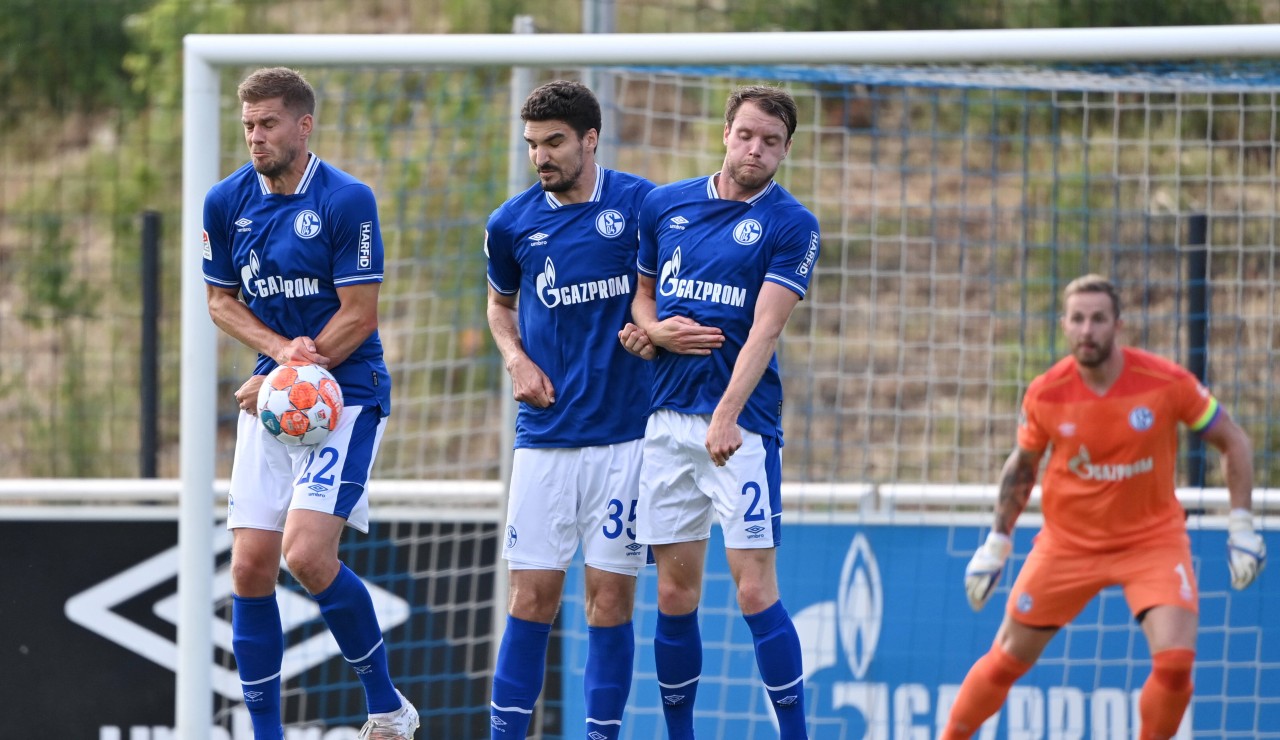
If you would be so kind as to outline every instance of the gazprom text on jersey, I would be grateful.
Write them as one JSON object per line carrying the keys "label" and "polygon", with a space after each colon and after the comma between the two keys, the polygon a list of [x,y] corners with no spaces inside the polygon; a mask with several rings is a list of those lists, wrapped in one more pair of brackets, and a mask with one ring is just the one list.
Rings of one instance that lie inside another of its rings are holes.
{"label": "gazprom text on jersey", "polygon": [[277,275],[264,278],[257,278],[252,281],[255,288],[255,295],[262,297],[283,293],[289,298],[319,294],[319,280],[315,278],[284,278]]}
{"label": "gazprom text on jersey", "polygon": [[693,279],[670,278],[662,287],[662,295],[742,307],[746,304],[747,289],[724,284]]}
{"label": "gazprom text on jersey", "polygon": [[605,279],[575,284],[559,288],[549,287],[540,292],[540,299],[548,308],[560,305],[569,305],[622,295],[631,294],[629,275],[622,275]]}

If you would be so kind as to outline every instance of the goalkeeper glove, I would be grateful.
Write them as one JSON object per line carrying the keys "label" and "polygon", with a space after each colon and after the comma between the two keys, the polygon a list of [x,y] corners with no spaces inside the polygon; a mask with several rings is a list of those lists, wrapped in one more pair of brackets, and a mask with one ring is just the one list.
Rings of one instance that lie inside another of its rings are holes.
{"label": "goalkeeper glove", "polygon": [[1233,588],[1240,590],[1250,585],[1265,566],[1266,552],[1264,539],[1254,531],[1251,512],[1244,509],[1233,509],[1228,516],[1228,563]]}
{"label": "goalkeeper glove", "polygon": [[992,530],[983,545],[977,550],[966,568],[965,575],[965,588],[970,606],[976,612],[984,607],[993,591],[1012,548],[1010,537]]}

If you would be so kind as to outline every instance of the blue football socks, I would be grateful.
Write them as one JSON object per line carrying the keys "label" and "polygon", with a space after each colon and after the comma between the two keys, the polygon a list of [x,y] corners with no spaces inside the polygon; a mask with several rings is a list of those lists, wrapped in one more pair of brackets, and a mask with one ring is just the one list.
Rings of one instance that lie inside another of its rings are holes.
{"label": "blue football socks", "polygon": [[525,620],[509,615],[499,649],[492,690],[490,740],[524,740],[543,684],[547,649],[552,625]]}
{"label": "blue football socks", "polygon": [[280,614],[276,598],[273,594],[265,597],[247,597],[233,596],[232,618],[233,648],[245,703],[252,724],[255,740],[282,740],[284,736],[281,715],[281,672],[284,644]]}
{"label": "blue football socks", "polygon": [[752,633],[759,671],[778,720],[781,740],[802,740],[807,738],[804,711],[804,695],[801,652],[798,635],[793,623],[780,600],[761,612],[744,617]]}
{"label": "blue football socks", "polygon": [[697,609],[685,615],[671,616],[659,611],[656,626],[654,644],[655,664],[669,740],[694,740],[693,712],[702,665],[703,653],[698,621]]}
{"label": "blue football socks", "polygon": [[635,642],[632,622],[611,627],[588,627],[588,655],[585,670],[584,683],[587,733],[594,740],[617,740],[621,731],[623,714],[630,690],[633,672]]}
{"label": "blue football socks", "polygon": [[364,687],[369,714],[397,711],[401,706],[401,701],[390,678],[382,635],[368,590],[361,579],[342,563],[334,582],[323,591],[313,596],[344,657],[356,672]]}

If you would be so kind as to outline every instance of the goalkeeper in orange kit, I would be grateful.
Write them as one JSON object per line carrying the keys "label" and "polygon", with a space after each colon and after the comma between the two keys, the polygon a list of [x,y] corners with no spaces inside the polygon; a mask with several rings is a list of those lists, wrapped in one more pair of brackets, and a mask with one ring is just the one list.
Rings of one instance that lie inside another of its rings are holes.
{"label": "goalkeeper in orange kit", "polygon": [[1253,475],[1251,443],[1243,431],[1192,374],[1172,362],[1143,351],[1119,345],[1120,299],[1112,284],[1098,275],[1086,275],[1067,285],[1062,326],[1072,353],[1031,383],[1024,398],[1015,449],[1003,467],[992,532],[967,566],[965,586],[970,604],[976,611],[986,604],[1010,551],[1012,528],[1033,490],[1043,454],[1050,451],[1042,488],[1043,526],[1012,588],[1003,620],[991,649],[975,663],[962,683],[941,738],[968,738],[1001,707],[1013,683],[1028,671],[1060,628],[1071,621],[1103,587],[1119,584],[1148,641],[1153,665],[1140,697],[1141,739],[1174,737],[1192,694],[1192,668],[1198,623],[1198,595],[1183,511],[1175,495],[1174,475],[1179,422],[1220,450],[1230,500],[1228,562],[1234,589],[1248,587],[1265,564],[1265,543],[1253,529],[1251,509]]}

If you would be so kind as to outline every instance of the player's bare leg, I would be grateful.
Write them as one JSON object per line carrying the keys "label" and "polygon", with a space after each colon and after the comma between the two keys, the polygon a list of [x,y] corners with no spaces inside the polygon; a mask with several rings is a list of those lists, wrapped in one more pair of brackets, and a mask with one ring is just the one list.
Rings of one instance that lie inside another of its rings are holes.
{"label": "player's bare leg", "polygon": [[1031,627],[1015,621],[1006,614],[991,649],[974,664],[966,676],[952,706],[947,725],[939,740],[961,740],[971,737],[987,719],[996,713],[1004,703],[1014,682],[1029,670],[1058,631],[1058,627]]}
{"label": "player's bare leg", "polygon": [[238,596],[259,597],[274,594],[279,572],[279,565],[282,548],[282,536],[281,532],[244,528],[232,529],[233,542],[230,572],[233,592]]}
{"label": "player's bare leg", "polygon": [[702,665],[702,645],[698,622],[697,608],[701,597],[706,554],[707,540],[694,541],[651,546],[658,572],[658,614],[654,644],[655,664],[669,740],[689,740],[693,738],[693,712]]}
{"label": "player's bare leg", "polygon": [[283,736],[280,702],[281,686],[280,674],[284,649],[284,641],[279,609],[275,594],[280,559],[282,534],[274,531],[245,528],[232,529],[233,543],[230,569],[233,595],[232,618],[233,648],[245,702],[254,731],[255,740],[280,740]]}
{"label": "player's bare leg", "polygon": [[326,513],[300,509],[293,509],[288,514],[282,539],[282,549],[285,560],[291,574],[309,593],[316,594],[328,587],[337,575],[341,565],[338,556],[338,548],[341,535],[346,523],[343,518]]}
{"label": "player's bare leg", "polygon": [[1141,622],[1152,656],[1152,671],[1143,687],[1140,700],[1141,740],[1163,740],[1175,736],[1193,692],[1192,675],[1199,615],[1177,606],[1165,605],[1151,608],[1142,617]]}
{"label": "player's bare leg", "polygon": [[784,740],[799,740],[807,737],[804,710],[803,670],[798,634],[780,599],[776,571],[776,548],[757,549],[726,549],[726,555],[730,571],[735,581],[739,606],[752,633],[758,668],[779,724],[780,737]]}
{"label": "player's bare leg", "polygon": [[561,602],[565,574],[562,570],[513,568],[509,572],[508,619],[499,648],[491,694],[491,738],[522,738],[526,736],[544,682],[546,655],[551,627]]}
{"label": "player's bare leg", "polygon": [[586,566],[585,572],[586,614],[588,626],[588,652],[584,683],[587,737],[615,740],[621,733],[623,712],[629,695],[634,666],[634,632],[632,621],[636,583],[636,577]]}
{"label": "player's bare leg", "polygon": [[283,552],[288,569],[316,602],[344,657],[356,672],[364,688],[370,720],[363,729],[363,736],[373,738],[411,738],[418,725],[417,711],[395,688],[390,678],[382,635],[368,590],[363,581],[338,559],[338,545],[347,520],[331,514],[294,508],[288,513],[283,538]]}

